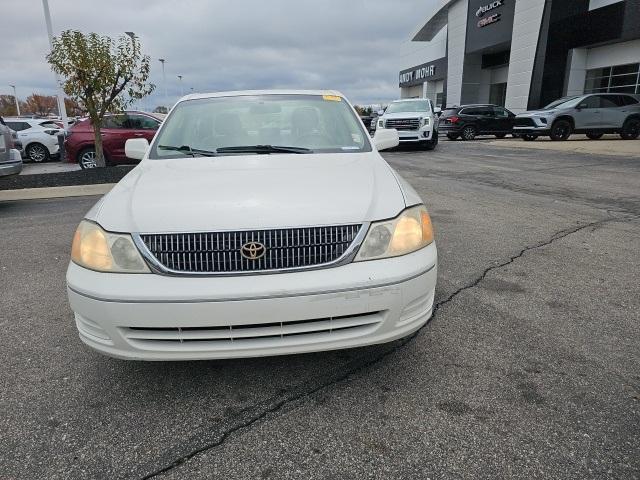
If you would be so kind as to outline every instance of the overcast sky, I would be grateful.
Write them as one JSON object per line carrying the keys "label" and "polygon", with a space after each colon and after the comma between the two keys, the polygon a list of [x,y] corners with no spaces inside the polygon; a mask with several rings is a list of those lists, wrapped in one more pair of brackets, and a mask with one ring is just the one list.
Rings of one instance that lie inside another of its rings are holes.
{"label": "overcast sky", "polygon": [[[166,84],[169,104],[181,94],[177,75],[183,75],[184,91],[188,94],[192,86],[196,92],[257,88],[330,88],[340,90],[355,103],[366,104],[391,100],[398,95],[397,76],[399,69],[398,54],[400,44],[429,13],[437,0],[234,0],[49,0],[54,34],[68,28],[114,36],[133,30],[140,38],[145,52],[152,57],[151,81],[156,84],[156,91],[139,106],[148,109],[165,103],[160,58],[166,58]],[[48,46],[41,0],[1,0],[2,24],[2,46],[0,50],[0,93],[12,94],[9,84],[17,84],[19,99],[34,93],[52,94],[54,85],[53,75],[44,59]]]}

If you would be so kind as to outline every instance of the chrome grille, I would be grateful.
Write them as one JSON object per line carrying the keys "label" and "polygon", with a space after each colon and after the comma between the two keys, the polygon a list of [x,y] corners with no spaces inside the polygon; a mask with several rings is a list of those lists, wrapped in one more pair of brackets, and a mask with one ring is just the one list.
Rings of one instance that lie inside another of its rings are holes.
{"label": "chrome grille", "polygon": [[418,130],[419,128],[420,120],[416,118],[414,119],[387,119],[385,122],[385,128],[400,130]]}
{"label": "chrome grille", "polygon": [[[158,234],[142,234],[140,238],[153,257],[167,270],[178,273],[235,273],[308,268],[332,263],[343,257],[357,236],[362,225],[331,226],[279,229],[226,232]],[[241,247],[250,242],[258,242],[265,247],[264,255],[256,259],[249,259],[241,254]]]}

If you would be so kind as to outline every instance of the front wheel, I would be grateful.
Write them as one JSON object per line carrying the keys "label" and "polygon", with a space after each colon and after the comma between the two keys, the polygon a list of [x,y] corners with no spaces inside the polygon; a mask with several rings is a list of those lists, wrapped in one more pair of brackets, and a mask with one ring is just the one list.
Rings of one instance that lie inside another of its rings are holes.
{"label": "front wheel", "polygon": [[79,154],[78,157],[78,163],[82,169],[91,169],[97,167],[96,160],[96,152],[94,147],[84,148]]}
{"label": "front wheel", "polygon": [[630,140],[637,139],[640,135],[640,119],[636,118],[626,120],[621,131],[620,136],[625,140]]}
{"label": "front wheel", "polygon": [[553,124],[551,129],[550,136],[551,140],[556,141],[564,141],[568,139],[572,132],[572,128],[570,122],[566,120],[558,120]]}
{"label": "front wheel", "polygon": [[26,154],[29,159],[34,162],[43,162],[49,160],[49,153],[47,148],[43,145],[39,143],[33,143],[28,146],[26,150]]}
{"label": "front wheel", "polygon": [[458,134],[454,134],[450,133],[445,136],[451,140],[456,140],[459,136]]}
{"label": "front wheel", "polygon": [[462,131],[462,139],[465,140],[473,140],[475,137],[477,133],[475,127],[471,126],[465,126]]}
{"label": "front wheel", "polygon": [[537,139],[537,135],[533,134],[522,134],[521,137],[524,141],[533,141]]}
{"label": "front wheel", "polygon": [[425,150],[434,150],[438,143],[438,136],[437,132],[434,131],[432,134],[432,139],[428,141],[425,142]]}
{"label": "front wheel", "polygon": [[590,133],[586,133],[586,135],[589,139],[593,140],[597,140],[601,138],[603,135],[604,134],[600,133],[588,132]]}

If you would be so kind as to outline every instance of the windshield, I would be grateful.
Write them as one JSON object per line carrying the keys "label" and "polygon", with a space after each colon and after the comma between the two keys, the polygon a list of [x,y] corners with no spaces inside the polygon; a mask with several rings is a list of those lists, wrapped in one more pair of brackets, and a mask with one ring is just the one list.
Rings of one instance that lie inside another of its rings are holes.
{"label": "windshield", "polygon": [[346,101],[340,97],[325,95],[271,95],[234,96],[188,100],[178,104],[165,121],[153,144],[149,158],[182,158],[190,154],[209,155],[292,153],[342,152],[346,153],[371,151],[370,144],[360,122]]}
{"label": "windshield", "polygon": [[414,100],[410,101],[406,101],[394,102],[389,105],[385,112],[386,113],[392,113],[415,112],[426,112],[430,111],[429,102],[428,100],[423,100],[419,101]]}
{"label": "windshield", "polygon": [[583,96],[567,96],[569,97],[564,97],[557,100],[547,105],[542,109],[546,110],[551,109],[559,107],[571,107],[578,103],[578,100]]}

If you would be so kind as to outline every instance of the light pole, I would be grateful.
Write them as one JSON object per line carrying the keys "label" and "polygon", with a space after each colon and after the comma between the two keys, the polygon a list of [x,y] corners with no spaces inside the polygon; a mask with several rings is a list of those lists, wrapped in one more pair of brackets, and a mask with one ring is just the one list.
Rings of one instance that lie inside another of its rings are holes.
{"label": "light pole", "polygon": [[[134,32],[130,31],[126,31],[125,34],[131,38],[133,45],[135,42],[135,40],[136,36]],[[138,110],[140,110],[140,102],[138,99],[138,101],[134,103],[134,107]]]}
{"label": "light pole", "polygon": [[[57,92],[58,108],[61,119],[66,131],[68,127],[68,121],[64,99],[64,95],[62,91],[61,91],[59,74],[55,73],[55,79]],[[48,0],[42,0],[44,12],[46,26],[50,45],[50,49],[53,50],[53,37],[51,20],[48,2]]]}
{"label": "light pole", "polygon": [[178,77],[180,85],[181,96],[184,96],[184,92],[182,80],[183,78],[183,76],[181,75],[176,76]]}
{"label": "light pole", "polygon": [[20,111],[19,104],[16,92],[16,86],[14,85],[8,85],[13,88],[14,96],[15,103],[17,111],[17,116],[20,116]]}
{"label": "light pole", "polygon": [[[166,104],[167,102],[167,92],[166,85],[165,66],[165,59],[160,57],[159,61],[161,62],[162,66],[163,87],[164,91],[164,103]],[[166,105],[164,106],[168,108],[168,106]]]}

